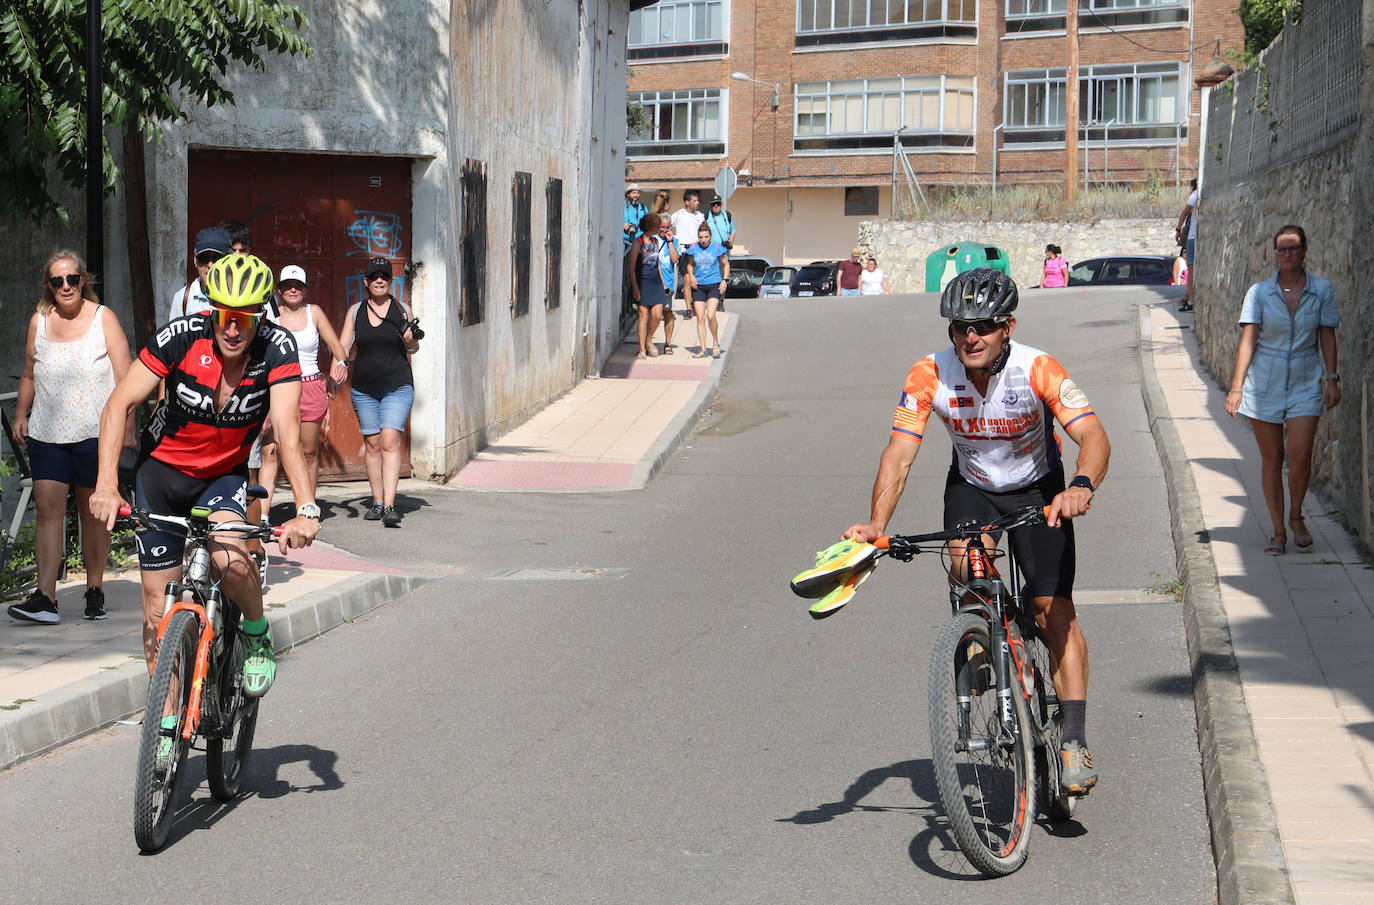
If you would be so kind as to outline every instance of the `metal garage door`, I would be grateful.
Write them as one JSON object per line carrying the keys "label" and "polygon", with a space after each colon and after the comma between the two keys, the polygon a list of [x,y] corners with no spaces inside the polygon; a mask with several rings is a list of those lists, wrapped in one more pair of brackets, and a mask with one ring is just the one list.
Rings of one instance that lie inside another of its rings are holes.
{"label": "metal garage door", "polygon": [[[405,265],[411,254],[411,208],[410,160],[393,158],[192,149],[189,156],[188,262],[196,231],[234,217],[251,225],[254,251],[278,273],[287,264],[300,264],[309,275],[308,302],[322,306],[338,333],[348,307],[363,296],[363,264],[373,256],[389,257],[398,276],[394,291],[405,300]],[[365,478],[363,443],[345,385],[336,396],[325,419],[320,451],[320,478]],[[321,369],[326,372],[333,359],[322,348]],[[403,456],[403,474],[409,474],[409,456]],[[195,277],[194,267],[188,263],[187,281]]]}

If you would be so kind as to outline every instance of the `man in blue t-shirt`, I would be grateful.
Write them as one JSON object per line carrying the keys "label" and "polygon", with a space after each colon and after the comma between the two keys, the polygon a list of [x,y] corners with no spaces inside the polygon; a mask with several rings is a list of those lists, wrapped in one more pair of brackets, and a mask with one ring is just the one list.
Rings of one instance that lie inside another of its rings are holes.
{"label": "man in blue t-shirt", "polygon": [[709,212],[705,219],[705,223],[710,227],[713,241],[723,246],[727,251],[732,250],[736,232],[733,216],[729,211],[724,209],[723,200],[719,194],[714,194],[711,199]]}
{"label": "man in blue t-shirt", "polygon": [[641,190],[637,184],[631,184],[626,188],[623,227],[624,252],[628,252],[632,243],[640,234],[639,223],[648,212],[647,208],[640,202]]}

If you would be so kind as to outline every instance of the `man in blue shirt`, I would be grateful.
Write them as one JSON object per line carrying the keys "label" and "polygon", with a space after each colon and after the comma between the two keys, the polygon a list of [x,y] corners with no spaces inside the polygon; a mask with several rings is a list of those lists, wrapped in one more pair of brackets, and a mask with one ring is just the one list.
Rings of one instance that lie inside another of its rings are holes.
{"label": "man in blue shirt", "polygon": [[710,210],[705,219],[705,223],[710,227],[713,241],[723,246],[727,251],[732,249],[736,232],[733,216],[729,211],[724,209],[722,197],[718,194],[714,194],[710,202]]}
{"label": "man in blue shirt", "polygon": [[647,208],[640,202],[641,190],[637,184],[631,184],[626,188],[625,198],[623,230],[624,240],[624,251],[628,252],[631,245],[640,234],[639,223],[648,212]]}

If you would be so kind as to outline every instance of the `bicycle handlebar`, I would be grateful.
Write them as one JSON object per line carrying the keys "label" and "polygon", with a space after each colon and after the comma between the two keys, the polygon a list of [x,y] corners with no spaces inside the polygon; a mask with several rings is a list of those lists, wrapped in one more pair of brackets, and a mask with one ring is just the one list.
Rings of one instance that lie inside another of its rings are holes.
{"label": "bicycle handlebar", "polygon": [[[264,540],[276,539],[281,536],[282,530],[281,526],[266,526],[252,525],[245,522],[212,523],[205,533],[232,533],[246,538]],[[143,508],[121,505],[118,511],[119,518],[132,520],[148,528],[155,527],[150,523],[154,521],[180,528],[189,533],[192,527],[189,519],[182,517],[157,514]]]}
{"label": "bicycle handlebar", "polygon": [[942,531],[919,535],[885,535],[873,541],[873,545],[881,550],[890,550],[894,540],[900,547],[911,547],[918,544],[969,538],[994,531],[1009,530],[1039,523],[1049,519],[1050,504],[1042,507],[1028,507],[1001,517],[986,525],[966,524]]}

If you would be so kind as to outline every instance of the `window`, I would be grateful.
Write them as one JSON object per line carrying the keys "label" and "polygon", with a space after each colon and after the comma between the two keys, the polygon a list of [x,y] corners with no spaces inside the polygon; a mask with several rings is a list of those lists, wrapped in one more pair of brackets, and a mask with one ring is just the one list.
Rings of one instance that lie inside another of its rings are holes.
{"label": "window", "polygon": [[797,0],[796,25],[796,47],[893,40],[934,39],[977,36],[977,0]]}
{"label": "window", "polygon": [[560,308],[562,228],[562,205],[563,183],[561,179],[549,178],[546,184],[546,270],[545,303],[548,310]]}
{"label": "window", "polygon": [[[1189,7],[1187,0],[1078,0],[1080,28],[1086,30],[1130,25],[1183,23],[1188,21]],[[1004,0],[1006,13],[1006,30],[1008,34],[1064,30],[1066,26],[1067,0]]]}
{"label": "window", "polygon": [[677,58],[690,56],[723,55],[729,50],[726,38],[726,3],[722,0],[663,0],[653,5],[630,13],[627,44],[629,60]]}
{"label": "window", "polygon": [[627,136],[627,155],[632,157],[673,156],[722,156],[725,152],[723,90],[714,88],[671,91],[632,93],[627,96],[630,103],[638,103],[643,107],[648,125]]}
{"label": "window", "polygon": [[460,324],[466,326],[482,322],[484,305],[487,243],[486,214],[486,170],[484,162],[468,159],[464,164],[461,175],[463,215]]}
{"label": "window", "polygon": [[516,171],[512,181],[512,216],[511,243],[512,293],[511,300],[513,318],[528,315],[530,294],[529,283],[530,274],[532,177],[530,173]]}
{"label": "window", "polygon": [[852,150],[891,148],[894,133],[902,129],[902,144],[911,147],[940,147],[967,148],[973,146],[975,98],[975,78],[936,75],[798,83],[796,89],[794,150]]}
{"label": "window", "polygon": [[[1183,64],[1170,62],[1081,67],[1079,83],[1079,122],[1090,141],[1155,139],[1174,138],[1185,125],[1187,79],[1183,77]],[[1004,112],[1007,142],[1062,142],[1066,111],[1065,69],[1008,72],[1005,79]]]}
{"label": "window", "polygon": [[844,216],[877,216],[879,211],[879,197],[878,188],[874,186],[865,186],[861,187],[849,187],[845,189]]}

